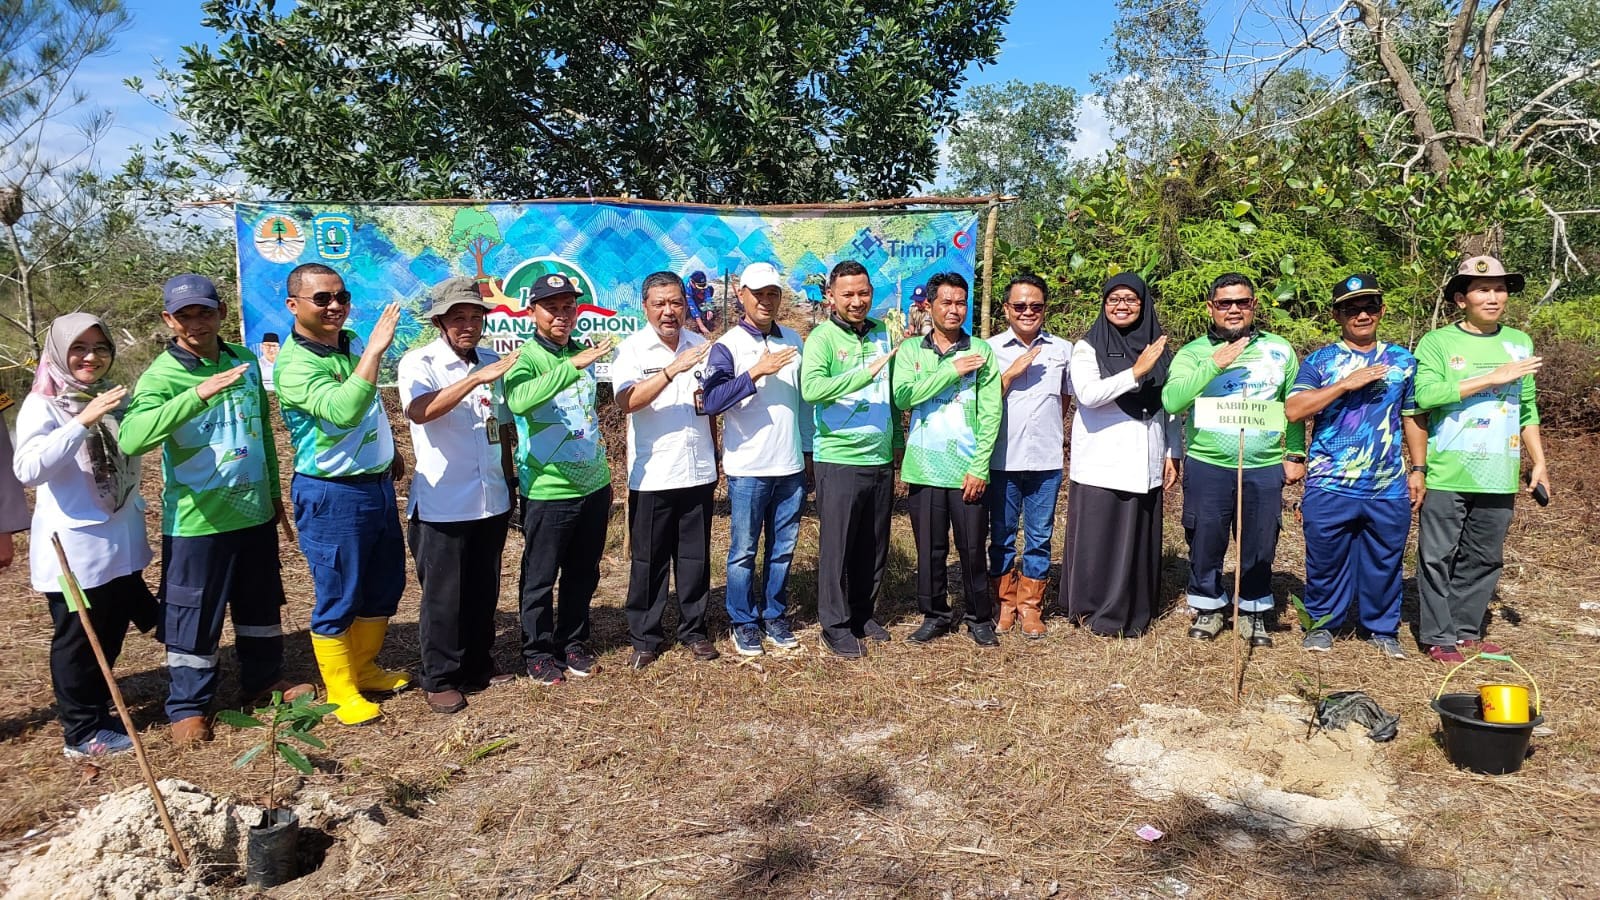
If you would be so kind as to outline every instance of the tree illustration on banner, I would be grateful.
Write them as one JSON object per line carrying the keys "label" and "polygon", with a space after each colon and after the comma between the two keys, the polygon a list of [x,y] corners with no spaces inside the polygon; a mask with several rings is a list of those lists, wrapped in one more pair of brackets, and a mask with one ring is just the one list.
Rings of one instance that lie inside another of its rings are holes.
{"label": "tree illustration on banner", "polygon": [[455,213],[450,236],[450,246],[454,251],[470,253],[474,260],[476,270],[475,275],[480,283],[489,278],[483,266],[488,251],[502,242],[503,237],[497,222],[489,211],[481,207],[463,207]]}

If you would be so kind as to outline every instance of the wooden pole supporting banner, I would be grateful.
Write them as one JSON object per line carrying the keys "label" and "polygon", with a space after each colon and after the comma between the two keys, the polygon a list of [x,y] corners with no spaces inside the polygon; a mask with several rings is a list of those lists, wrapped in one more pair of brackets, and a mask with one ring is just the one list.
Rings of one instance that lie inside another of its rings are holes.
{"label": "wooden pole supporting banner", "polygon": [[987,209],[982,265],[982,284],[981,321],[978,328],[980,338],[987,339],[990,335],[990,327],[992,303],[992,282],[993,252],[998,211],[1002,198],[997,196],[990,199]]}
{"label": "wooden pole supporting banner", "polygon": [[1245,430],[1241,428],[1238,436],[1239,440],[1236,473],[1236,511],[1234,523],[1234,539],[1236,558],[1233,600],[1234,631],[1236,636],[1234,659],[1234,697],[1236,704],[1242,701],[1243,658],[1243,637],[1239,629],[1240,619],[1240,593],[1242,578],[1243,552],[1242,543],[1242,517],[1243,467]]}
{"label": "wooden pole supporting banner", "polygon": [[132,743],[138,763],[163,826],[166,831],[180,866],[185,869],[189,868],[189,860],[165,804],[143,746],[117,682],[89,616],[85,596],[70,567],[58,535],[52,534],[52,542],[67,584],[73,594],[73,603],[122,722]]}

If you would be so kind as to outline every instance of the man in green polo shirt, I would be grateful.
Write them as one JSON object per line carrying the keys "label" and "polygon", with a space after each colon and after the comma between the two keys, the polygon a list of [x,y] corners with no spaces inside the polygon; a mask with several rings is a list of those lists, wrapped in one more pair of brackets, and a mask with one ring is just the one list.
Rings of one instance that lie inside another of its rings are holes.
{"label": "man in green polo shirt", "polygon": [[894,406],[911,411],[901,478],[909,488],[908,500],[917,552],[917,601],[925,621],[907,640],[924,644],[951,631],[952,611],[947,595],[948,542],[952,529],[962,569],[964,619],[971,639],[981,648],[1000,645],[994,630],[994,603],[989,592],[984,553],[987,519],[984,495],[989,476],[989,464],[1002,416],[1001,376],[989,343],[972,340],[964,327],[968,311],[968,284],[960,273],[938,273],[926,284],[931,330],[926,336],[908,338],[898,349],[892,372]]}
{"label": "man in green polo shirt", "polygon": [[[587,648],[590,603],[599,581],[599,561],[603,552],[612,498],[611,475],[597,413],[595,378],[588,369],[612,349],[609,338],[586,348],[570,337],[577,318],[578,285],[561,273],[542,275],[530,289],[529,304],[537,334],[523,343],[518,360],[504,376],[506,406],[515,418],[518,433],[517,464],[522,503],[524,546],[520,582],[524,661],[529,675],[538,685],[558,685],[568,677],[587,677],[598,670],[594,656]],[[559,612],[554,601],[558,581],[560,589]]]}
{"label": "man in green polo shirt", "polygon": [[1499,652],[1502,648],[1483,640],[1482,623],[1502,570],[1504,543],[1519,486],[1523,448],[1532,462],[1528,490],[1548,503],[1550,486],[1536,405],[1535,374],[1543,364],[1527,334],[1500,324],[1510,294],[1523,290],[1524,276],[1507,272],[1498,258],[1483,256],[1466,259],[1443,292],[1463,312],[1463,320],[1425,334],[1416,347],[1415,402],[1430,415],[1425,483],[1426,493],[1419,516],[1418,569],[1420,612],[1419,640],[1434,661],[1459,664],[1471,652]]}
{"label": "man in green polo shirt", "polygon": [[377,391],[380,361],[392,342],[400,307],[390,303],[373,326],[364,348],[354,332],[344,329],[352,298],[339,274],[325,265],[307,262],[289,274],[287,306],[296,323],[278,358],[274,375],[281,411],[295,449],[292,501],[302,549],[316,586],[311,623],[312,643],[336,717],[347,725],[368,724],[382,713],[363,693],[386,694],[411,686],[407,674],[381,669],[375,661],[406,582],[404,545],[393,480],[399,466],[389,421]]}
{"label": "man in green polo shirt", "polygon": [[280,690],[289,699],[313,692],[312,686],[282,680],[283,647],[280,608],[284,602],[275,525],[283,516],[277,453],[266,417],[266,396],[255,356],[244,347],[221,341],[220,330],[227,311],[211,281],[195,273],[170,278],[163,287],[163,319],[175,336],[140,378],[117,436],[122,451],[133,457],[161,446],[163,475],[162,566],[160,592],[166,612],[158,634],[166,645],[171,684],[166,709],[175,743],[188,744],[211,739],[207,712],[218,682],[217,659],[224,614],[231,610],[240,670],[241,699],[248,703]]}
{"label": "man in green polo shirt", "polygon": [[892,409],[889,364],[895,352],[884,323],[868,318],[875,290],[863,265],[847,259],[834,266],[828,277],[827,296],[833,308],[828,319],[811,330],[803,352],[800,381],[803,401],[813,404],[816,432],[813,444],[819,526],[818,613],[823,647],[838,657],[853,659],[865,656],[864,637],[887,642],[891,635],[872,616],[886,567],[893,491],[893,453],[898,436],[898,418]]}
{"label": "man in green polo shirt", "polygon": [[[1227,273],[1214,280],[1207,300],[1212,321],[1207,333],[1183,346],[1173,358],[1162,394],[1163,405],[1171,416],[1190,411],[1199,397],[1227,397],[1283,403],[1298,373],[1298,357],[1285,339],[1258,328],[1254,321],[1256,302],[1253,283],[1245,274]],[[1188,635],[1196,640],[1212,640],[1223,630],[1229,593],[1223,582],[1223,561],[1235,523],[1240,442],[1239,432],[1200,430],[1192,413],[1186,418],[1183,522],[1191,554],[1187,601],[1196,616]],[[1271,646],[1269,613],[1275,608],[1270,578],[1281,524],[1282,488],[1305,477],[1305,424],[1289,423],[1284,432],[1246,433],[1243,443],[1243,520],[1239,524],[1240,587],[1238,633],[1254,646]]]}

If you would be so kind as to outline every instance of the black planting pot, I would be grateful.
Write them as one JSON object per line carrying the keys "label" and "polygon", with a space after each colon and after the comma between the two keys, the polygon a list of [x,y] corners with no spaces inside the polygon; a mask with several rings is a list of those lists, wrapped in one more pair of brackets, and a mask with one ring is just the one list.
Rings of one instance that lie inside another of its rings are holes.
{"label": "black planting pot", "polygon": [[299,876],[298,849],[298,819],[291,810],[274,809],[266,811],[262,824],[251,828],[247,836],[246,883],[249,887],[268,888],[288,882]]}

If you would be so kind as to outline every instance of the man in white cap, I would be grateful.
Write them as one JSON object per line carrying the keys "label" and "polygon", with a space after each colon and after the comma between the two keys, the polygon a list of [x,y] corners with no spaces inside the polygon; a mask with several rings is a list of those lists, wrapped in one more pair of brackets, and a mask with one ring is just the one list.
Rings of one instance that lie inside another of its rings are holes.
{"label": "man in white cap", "polygon": [[406,352],[398,364],[398,391],[410,428],[416,463],[406,510],[408,541],[415,559],[421,592],[419,627],[423,687],[429,707],[438,713],[456,713],[467,706],[465,695],[513,678],[496,672],[491,653],[494,637],[494,615],[500,592],[501,559],[508,528],[514,464],[510,454],[514,426],[505,405],[503,376],[520,355],[516,350],[503,358],[480,343],[486,311],[495,306],[482,297],[473,278],[454,276],[433,287],[425,317],[439,330],[439,338]]}
{"label": "man in white cap", "polygon": [[1499,652],[1501,648],[1482,639],[1482,623],[1502,570],[1503,548],[1519,486],[1522,448],[1526,448],[1532,463],[1528,489],[1540,502],[1548,502],[1550,486],[1539,427],[1534,376],[1542,364],[1527,334],[1500,324],[1510,293],[1522,291],[1524,276],[1506,271],[1499,259],[1481,255],[1464,261],[1443,292],[1463,313],[1463,320],[1425,334],[1417,345],[1416,404],[1430,416],[1425,495],[1419,517],[1420,642],[1435,661],[1461,663],[1469,652]]}
{"label": "man in white cap", "polygon": [[[740,275],[738,296],[743,309],[741,320],[710,347],[701,383],[703,415],[723,415],[723,469],[727,477],[730,508],[730,532],[725,599],[737,653],[748,656],[762,655],[764,640],[786,650],[798,645],[787,619],[787,577],[796,544],[811,463],[812,411],[799,395],[799,362],[803,341],[798,334],[775,321],[784,304],[782,276],[771,263],[759,262],[747,266]],[[757,548],[764,530],[766,543],[762,578],[756,575]]]}

